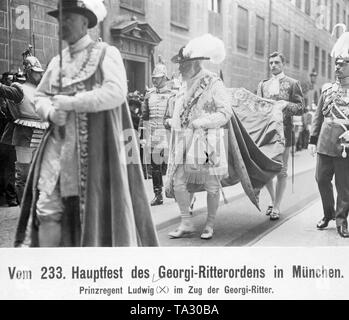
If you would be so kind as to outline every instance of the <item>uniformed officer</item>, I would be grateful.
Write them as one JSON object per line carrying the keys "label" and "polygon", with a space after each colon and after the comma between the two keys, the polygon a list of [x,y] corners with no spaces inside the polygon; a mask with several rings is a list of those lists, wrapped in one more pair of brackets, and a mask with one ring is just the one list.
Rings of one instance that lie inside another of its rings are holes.
{"label": "uniformed officer", "polygon": [[160,58],[158,63],[155,67],[152,76],[152,80],[154,87],[148,91],[145,97],[142,114],[142,122],[148,133],[146,134],[147,142],[150,146],[151,150],[151,162],[153,186],[155,197],[151,202],[151,206],[163,205],[163,193],[162,195],[163,181],[162,176],[165,171],[163,168],[163,164],[165,163],[164,150],[167,146],[167,131],[164,126],[163,121],[164,115],[167,108],[168,100],[175,94],[167,85],[168,80],[166,67]]}
{"label": "uniformed officer", "polygon": [[[333,49],[331,54],[335,59],[335,65],[337,81],[334,83],[325,85],[313,120],[309,148],[313,155],[317,152],[316,178],[322,201],[324,213],[324,217],[317,225],[318,230],[326,228],[331,220],[335,218],[338,232],[341,237],[348,238],[349,236],[347,221],[349,209],[349,160],[348,156],[349,148],[349,42],[349,33],[345,32],[338,40]],[[337,192],[337,206],[334,211],[334,201],[331,181],[334,175]]]}

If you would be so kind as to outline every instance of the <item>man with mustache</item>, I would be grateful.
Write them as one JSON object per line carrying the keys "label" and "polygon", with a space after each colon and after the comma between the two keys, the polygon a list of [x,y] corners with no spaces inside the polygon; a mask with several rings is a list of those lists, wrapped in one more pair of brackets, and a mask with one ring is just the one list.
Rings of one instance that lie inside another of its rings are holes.
{"label": "man with mustache", "polygon": [[282,170],[277,176],[277,180],[275,188],[272,179],[266,186],[271,197],[272,202],[268,208],[266,214],[270,216],[270,220],[278,220],[280,217],[280,211],[281,203],[287,184],[287,175],[288,161],[291,147],[294,142],[292,138],[293,120],[292,116],[297,115],[302,115],[304,111],[304,99],[299,81],[289,77],[284,74],[285,62],[285,58],[282,53],[274,52],[269,57],[269,65],[272,75],[271,79],[262,81],[258,87],[258,95],[262,97],[279,101],[283,100],[286,106],[283,108],[284,124],[285,148],[283,155],[283,166]]}
{"label": "man with mustache", "polygon": [[[145,191],[136,140],[129,111],[126,104],[127,86],[126,73],[121,55],[117,48],[100,41],[93,41],[88,33],[88,29],[93,28],[106,17],[107,12],[102,0],[62,0],[62,19],[59,19],[59,9],[48,13],[58,19],[62,27],[62,38],[69,45],[62,51],[62,70],[59,56],[53,57],[38,87],[35,99],[35,107],[41,118],[50,122],[50,128],[44,136],[31,169],[22,207],[15,245],[19,246],[24,245],[45,247],[72,246],[104,247],[125,246],[156,246],[158,242]],[[127,146],[132,150],[132,157],[126,150]]]}
{"label": "man with mustache", "polygon": [[169,99],[175,94],[168,85],[167,68],[159,56],[159,62],[155,67],[152,74],[152,80],[154,87],[149,90],[146,94],[144,103],[142,107],[142,122],[148,132],[147,136],[151,154],[151,171],[153,184],[154,198],[149,205],[153,206],[163,205],[163,193],[162,195],[163,181],[164,165],[166,162],[165,153],[165,149],[167,149],[167,135],[163,120]]}
{"label": "man with mustache", "polygon": [[[330,221],[335,219],[338,233],[342,238],[349,238],[347,219],[349,210],[349,161],[348,157],[349,149],[349,43],[349,32],[344,32],[342,36],[338,39],[333,49],[331,54],[335,59],[335,70],[337,81],[331,84],[326,84],[323,88],[316,112],[313,119],[309,147],[312,155],[317,154],[316,178],[323,205],[324,216],[321,221],[317,224],[317,228],[321,230],[327,227]],[[335,181],[337,193],[337,205],[334,210],[334,200],[332,182],[333,176],[335,177]]]}

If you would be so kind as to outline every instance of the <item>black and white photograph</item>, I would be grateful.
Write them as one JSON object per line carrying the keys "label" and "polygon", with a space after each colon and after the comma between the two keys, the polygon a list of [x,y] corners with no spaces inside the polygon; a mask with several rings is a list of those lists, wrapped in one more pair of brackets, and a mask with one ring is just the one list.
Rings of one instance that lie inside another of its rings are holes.
{"label": "black and white photograph", "polygon": [[[349,0],[0,0],[0,299],[159,299],[163,300],[268,299],[347,299],[349,242],[348,218],[349,208]],[[181,306],[160,310],[135,305],[129,314],[165,316],[166,312],[179,315],[216,313],[215,305],[197,306],[193,309]]]}

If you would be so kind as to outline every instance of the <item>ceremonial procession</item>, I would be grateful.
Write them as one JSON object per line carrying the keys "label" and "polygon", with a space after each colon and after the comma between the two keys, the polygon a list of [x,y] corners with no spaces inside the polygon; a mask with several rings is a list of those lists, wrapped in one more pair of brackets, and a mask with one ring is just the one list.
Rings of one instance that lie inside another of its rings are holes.
{"label": "ceremonial procession", "polygon": [[117,247],[263,247],[348,246],[349,174],[349,0],[293,0],[137,0],[2,0],[0,4],[0,237],[0,248]]}

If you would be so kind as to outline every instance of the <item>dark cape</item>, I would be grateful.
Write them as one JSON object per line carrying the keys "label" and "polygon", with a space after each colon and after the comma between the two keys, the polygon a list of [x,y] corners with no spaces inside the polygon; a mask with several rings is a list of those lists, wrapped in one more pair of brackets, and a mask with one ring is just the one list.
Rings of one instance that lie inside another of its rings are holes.
{"label": "dark cape", "polygon": [[[91,247],[132,246],[158,246],[158,241],[146,195],[139,159],[137,141],[133,130],[127,130],[132,133],[132,141],[124,142],[119,133],[126,129],[133,129],[131,118],[127,105],[123,103],[121,107],[108,111],[88,114],[88,166],[86,186],[85,207],[83,211],[79,210],[79,203],[70,203],[68,210],[63,213],[62,230],[62,246],[87,246]],[[15,240],[15,247],[29,240],[30,246],[38,246],[38,221],[36,215],[36,204],[39,192],[37,188],[40,170],[40,166],[48,139],[52,131],[52,127],[45,135],[31,166],[21,206],[21,212]],[[127,149],[137,153],[132,155],[133,159],[137,158],[136,162],[125,164],[124,146],[128,143]],[[31,238],[25,241],[26,236]]]}
{"label": "dark cape", "polygon": [[[259,192],[262,187],[276,175],[281,171],[282,163],[276,160],[282,158],[278,155],[273,159],[270,158],[258,147],[235,114],[234,111],[231,119],[226,126],[228,134],[228,177],[222,180],[222,187],[232,186],[240,182],[246,194],[254,205],[259,209]],[[204,191],[203,186],[188,184],[188,190],[191,192],[197,192]]]}

